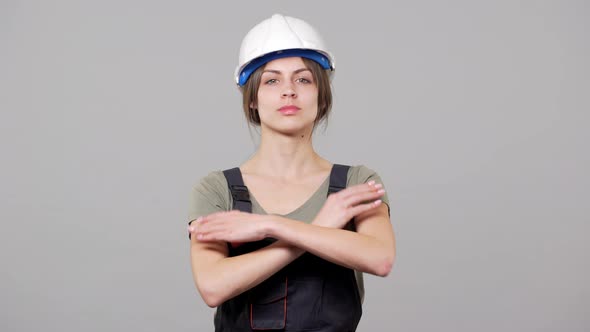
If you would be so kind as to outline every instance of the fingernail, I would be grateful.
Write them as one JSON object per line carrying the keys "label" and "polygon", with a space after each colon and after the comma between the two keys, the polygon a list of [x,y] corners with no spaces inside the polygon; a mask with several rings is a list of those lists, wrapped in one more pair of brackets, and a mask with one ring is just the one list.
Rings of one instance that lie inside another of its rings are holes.
{"label": "fingernail", "polygon": [[369,185],[373,185],[375,182],[376,181],[372,180],[368,182]]}
{"label": "fingernail", "polygon": [[382,201],[381,200],[377,200],[373,203],[376,205],[380,205]]}
{"label": "fingernail", "polygon": [[381,189],[376,192],[380,194],[386,193],[385,192],[385,190],[383,189]]}
{"label": "fingernail", "polygon": [[376,183],[375,188],[381,188],[382,186],[382,184],[377,184]]}

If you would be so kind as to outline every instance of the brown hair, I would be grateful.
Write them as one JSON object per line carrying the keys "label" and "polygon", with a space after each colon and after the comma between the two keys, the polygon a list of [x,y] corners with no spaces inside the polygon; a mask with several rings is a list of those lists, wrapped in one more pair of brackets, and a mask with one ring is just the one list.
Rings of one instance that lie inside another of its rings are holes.
{"label": "brown hair", "polygon": [[[327,71],[320,66],[317,62],[306,58],[302,58],[305,65],[312,73],[313,77],[318,89],[318,113],[313,126],[314,130],[323,119],[327,121],[332,105],[332,94],[329,75]],[[257,108],[252,108],[251,105],[257,105],[257,100],[258,90],[260,85],[261,77],[265,66],[262,66],[253,72],[241,90],[243,97],[243,110],[248,123],[258,126],[260,125],[260,119]]]}

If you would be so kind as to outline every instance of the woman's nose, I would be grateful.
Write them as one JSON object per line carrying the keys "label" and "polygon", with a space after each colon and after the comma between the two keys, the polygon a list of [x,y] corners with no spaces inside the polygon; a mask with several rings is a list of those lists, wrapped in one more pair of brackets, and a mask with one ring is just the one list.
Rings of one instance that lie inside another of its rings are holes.
{"label": "woman's nose", "polygon": [[283,97],[292,97],[292,98],[296,97],[296,93],[292,85],[287,85],[289,86],[286,86],[282,94]]}

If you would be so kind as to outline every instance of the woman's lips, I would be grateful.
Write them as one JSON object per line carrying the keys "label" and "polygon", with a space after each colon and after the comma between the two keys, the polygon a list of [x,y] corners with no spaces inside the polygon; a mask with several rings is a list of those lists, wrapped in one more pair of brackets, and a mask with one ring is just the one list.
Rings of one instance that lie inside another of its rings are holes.
{"label": "woman's lips", "polygon": [[300,109],[299,107],[292,105],[287,105],[280,108],[279,111],[284,114],[293,114],[299,111]]}

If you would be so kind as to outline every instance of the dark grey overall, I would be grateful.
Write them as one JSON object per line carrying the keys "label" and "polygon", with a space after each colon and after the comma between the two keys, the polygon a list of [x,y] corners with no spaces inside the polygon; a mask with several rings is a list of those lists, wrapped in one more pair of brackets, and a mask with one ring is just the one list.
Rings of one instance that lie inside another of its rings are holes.
{"label": "dark grey overall", "polygon": [[[361,303],[354,271],[330,262],[309,253],[306,253],[257,286],[225,302],[218,307],[214,318],[215,332],[237,332],[263,330],[296,331],[346,332],[355,331],[362,313]],[[248,190],[243,181],[240,170],[236,167],[224,171],[233,199],[233,209],[251,213],[252,208]],[[348,166],[335,164],[331,170],[328,195],[346,188]],[[236,256],[262,248],[277,240],[270,238],[259,241],[247,243],[235,248],[229,245],[229,256]],[[348,230],[353,225],[350,221]]]}

